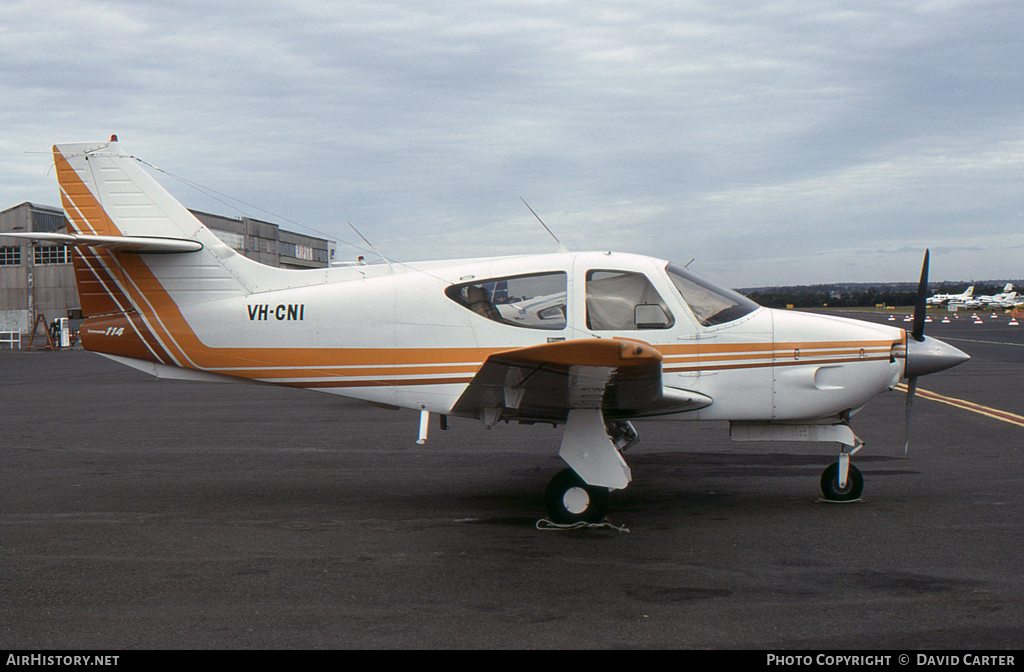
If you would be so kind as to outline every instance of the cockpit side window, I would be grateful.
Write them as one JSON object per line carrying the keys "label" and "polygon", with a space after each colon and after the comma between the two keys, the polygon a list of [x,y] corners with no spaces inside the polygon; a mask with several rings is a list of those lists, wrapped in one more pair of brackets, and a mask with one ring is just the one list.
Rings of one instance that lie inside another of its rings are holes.
{"label": "cockpit side window", "polygon": [[480,280],[449,286],[444,292],[450,299],[485,318],[504,324],[520,327],[553,330],[560,330],[566,328],[567,276],[566,272],[551,272]]}
{"label": "cockpit side window", "polygon": [[674,285],[699,322],[704,326],[711,326],[732,321],[751,313],[759,307],[757,303],[733,290],[721,287],[689,271],[683,267],[670,263],[665,269]]}
{"label": "cockpit side window", "polygon": [[611,330],[668,329],[675,323],[668,308],[648,278],[641,273],[606,270],[589,270],[586,277],[587,328],[596,331]]}

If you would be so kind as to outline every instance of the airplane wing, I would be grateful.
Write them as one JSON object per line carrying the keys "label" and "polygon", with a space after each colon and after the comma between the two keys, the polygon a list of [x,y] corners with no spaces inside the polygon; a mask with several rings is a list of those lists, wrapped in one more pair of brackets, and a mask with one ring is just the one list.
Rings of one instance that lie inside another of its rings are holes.
{"label": "airplane wing", "polygon": [[194,252],[202,249],[203,245],[198,241],[187,239],[156,237],[117,236],[33,232],[25,233],[2,233],[0,236],[75,246],[97,247],[136,253],[173,253]]}
{"label": "airplane wing", "polygon": [[600,409],[606,420],[623,419],[695,410],[712,404],[712,398],[695,392],[664,386],[662,380],[662,354],[644,342],[622,339],[582,339],[556,342],[495,353],[487,359],[451,411],[453,415],[476,417],[491,425],[500,420],[564,423],[572,409]]}

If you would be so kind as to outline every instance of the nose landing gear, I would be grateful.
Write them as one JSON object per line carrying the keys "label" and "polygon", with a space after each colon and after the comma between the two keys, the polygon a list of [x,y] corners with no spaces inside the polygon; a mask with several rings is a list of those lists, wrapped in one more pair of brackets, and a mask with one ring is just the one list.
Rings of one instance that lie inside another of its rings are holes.
{"label": "nose landing gear", "polygon": [[850,464],[847,480],[844,485],[840,486],[839,471],[839,463],[836,462],[827,467],[822,474],[820,484],[823,497],[826,501],[846,502],[860,499],[864,485],[862,476],[858,468]]}
{"label": "nose landing gear", "polygon": [[864,483],[861,473],[858,468],[850,463],[849,458],[860,446],[853,451],[848,453],[845,449],[840,453],[838,461],[830,465],[823,471],[820,482],[821,491],[825,501],[840,502],[847,502],[860,500]]}

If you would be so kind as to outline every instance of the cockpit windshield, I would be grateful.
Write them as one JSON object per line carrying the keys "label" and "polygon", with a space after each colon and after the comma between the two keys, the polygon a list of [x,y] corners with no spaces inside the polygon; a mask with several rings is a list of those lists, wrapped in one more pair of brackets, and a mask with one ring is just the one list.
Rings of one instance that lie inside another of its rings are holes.
{"label": "cockpit windshield", "polygon": [[711,326],[732,321],[751,313],[759,307],[755,302],[733,290],[721,287],[673,263],[668,263],[666,270],[675,287],[700,323],[705,326]]}

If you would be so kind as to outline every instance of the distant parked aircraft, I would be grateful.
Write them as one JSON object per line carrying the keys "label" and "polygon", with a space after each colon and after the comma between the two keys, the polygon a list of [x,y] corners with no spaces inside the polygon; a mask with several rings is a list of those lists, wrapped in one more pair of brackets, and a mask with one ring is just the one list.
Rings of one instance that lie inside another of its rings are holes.
{"label": "distant parked aircraft", "polygon": [[926,305],[943,305],[949,303],[965,303],[971,299],[973,294],[974,286],[972,285],[964,292],[960,294],[936,294],[926,299]]}
{"label": "distant parked aircraft", "polygon": [[991,295],[981,295],[965,302],[965,305],[970,308],[988,307],[995,308],[1008,308],[1013,306],[1017,300],[1016,293],[1013,289],[1012,283],[1007,283],[1004,287],[1002,293]]}

